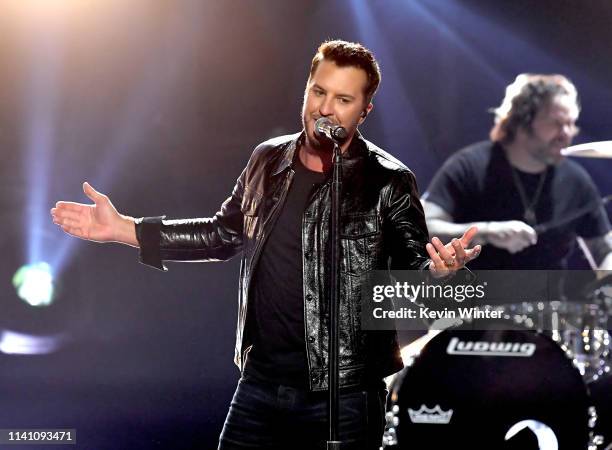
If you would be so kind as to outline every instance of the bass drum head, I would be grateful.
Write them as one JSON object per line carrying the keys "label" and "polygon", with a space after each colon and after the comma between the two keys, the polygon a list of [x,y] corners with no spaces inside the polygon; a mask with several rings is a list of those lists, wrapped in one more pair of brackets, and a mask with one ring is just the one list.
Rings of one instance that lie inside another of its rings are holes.
{"label": "bass drum head", "polygon": [[400,422],[396,428],[398,448],[414,450],[459,448],[514,449],[554,449],[567,450],[586,449],[589,437],[588,420],[589,396],[581,376],[561,349],[549,337],[508,324],[497,324],[496,330],[482,330],[486,324],[474,323],[443,331],[428,343],[412,365],[400,372],[391,388],[391,403]]}

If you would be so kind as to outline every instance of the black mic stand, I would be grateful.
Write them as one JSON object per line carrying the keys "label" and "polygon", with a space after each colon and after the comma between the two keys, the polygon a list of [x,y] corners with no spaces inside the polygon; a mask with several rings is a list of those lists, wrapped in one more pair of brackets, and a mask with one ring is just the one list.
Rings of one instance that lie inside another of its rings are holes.
{"label": "black mic stand", "polygon": [[328,411],[329,423],[329,439],[327,443],[327,450],[340,450],[341,443],[338,439],[339,409],[339,319],[340,285],[339,275],[340,259],[340,199],[342,183],[342,155],[338,144],[334,139],[331,203],[331,293],[331,298],[329,312],[329,339],[328,348],[329,366],[328,377],[329,399]]}

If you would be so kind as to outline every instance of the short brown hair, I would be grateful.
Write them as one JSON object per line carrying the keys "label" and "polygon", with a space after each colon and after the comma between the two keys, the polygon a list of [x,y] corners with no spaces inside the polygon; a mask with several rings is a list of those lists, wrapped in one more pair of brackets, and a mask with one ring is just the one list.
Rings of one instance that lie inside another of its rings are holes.
{"label": "short brown hair", "polygon": [[381,74],[379,66],[372,52],[359,43],[350,42],[341,40],[329,40],[321,44],[313,58],[311,65],[309,78],[311,78],[315,72],[319,64],[323,59],[334,62],[338,67],[356,67],[365,71],[367,76],[367,81],[364,93],[368,104],[370,103],[380,83],[381,78]]}
{"label": "short brown hair", "polygon": [[501,105],[493,110],[495,114],[495,122],[490,132],[490,139],[495,142],[506,144],[512,143],[519,128],[531,130],[532,123],[538,111],[547,106],[555,97],[565,95],[572,99],[578,111],[580,111],[580,107],[576,88],[570,80],[562,75],[556,74],[548,75],[523,73],[517,76],[514,82],[506,87],[506,94]]}

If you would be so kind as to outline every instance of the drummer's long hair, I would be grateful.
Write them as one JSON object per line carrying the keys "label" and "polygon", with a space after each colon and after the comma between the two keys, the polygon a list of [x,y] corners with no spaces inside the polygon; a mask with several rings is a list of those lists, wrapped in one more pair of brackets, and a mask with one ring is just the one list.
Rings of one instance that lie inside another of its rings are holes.
{"label": "drummer's long hair", "polygon": [[513,141],[519,128],[530,131],[534,119],[538,111],[547,105],[554,98],[561,95],[569,96],[579,112],[580,106],[576,88],[570,80],[562,75],[556,74],[548,75],[523,73],[517,76],[514,82],[507,87],[505,97],[500,106],[492,110],[495,115],[495,121],[490,133],[490,140],[507,145]]}

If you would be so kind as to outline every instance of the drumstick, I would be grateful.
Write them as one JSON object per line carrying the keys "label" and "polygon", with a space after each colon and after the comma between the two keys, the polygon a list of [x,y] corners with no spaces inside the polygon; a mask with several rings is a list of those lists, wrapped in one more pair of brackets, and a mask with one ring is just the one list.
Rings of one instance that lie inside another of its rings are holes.
{"label": "drumstick", "polygon": [[547,222],[533,226],[537,234],[540,235],[554,229],[566,224],[606,204],[612,199],[612,195],[608,195],[595,202],[578,209],[573,213],[566,216],[560,219]]}

